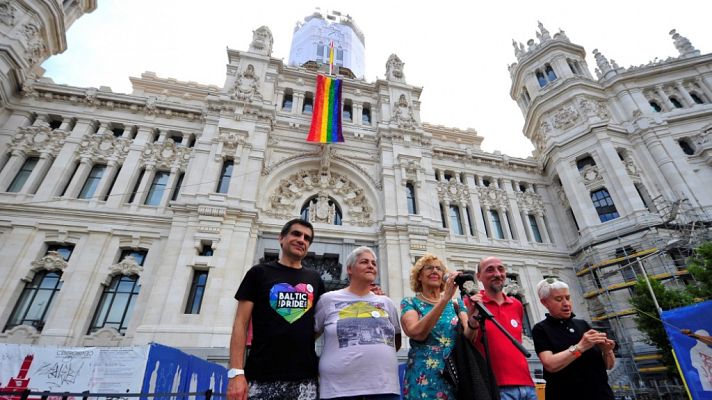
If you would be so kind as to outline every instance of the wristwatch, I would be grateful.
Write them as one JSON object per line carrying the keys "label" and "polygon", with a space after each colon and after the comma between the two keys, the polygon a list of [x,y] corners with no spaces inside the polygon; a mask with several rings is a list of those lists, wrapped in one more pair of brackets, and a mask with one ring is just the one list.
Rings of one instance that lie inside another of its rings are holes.
{"label": "wristwatch", "polygon": [[581,351],[579,350],[577,345],[573,345],[568,348],[568,351],[572,353],[577,358],[581,356]]}
{"label": "wristwatch", "polygon": [[245,373],[244,369],[243,369],[232,368],[227,371],[227,377],[230,379],[235,378],[235,377],[240,375],[244,375]]}

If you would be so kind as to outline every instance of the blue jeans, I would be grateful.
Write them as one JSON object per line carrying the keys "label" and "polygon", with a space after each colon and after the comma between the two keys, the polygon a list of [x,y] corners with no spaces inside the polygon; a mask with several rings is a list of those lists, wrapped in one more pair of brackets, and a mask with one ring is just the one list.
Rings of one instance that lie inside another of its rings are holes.
{"label": "blue jeans", "polygon": [[499,388],[500,396],[501,400],[536,400],[538,399],[536,394],[535,387],[531,386],[500,386]]}
{"label": "blue jeans", "polygon": [[362,395],[342,397],[327,399],[323,400],[400,400],[400,394],[373,394],[371,395]]}

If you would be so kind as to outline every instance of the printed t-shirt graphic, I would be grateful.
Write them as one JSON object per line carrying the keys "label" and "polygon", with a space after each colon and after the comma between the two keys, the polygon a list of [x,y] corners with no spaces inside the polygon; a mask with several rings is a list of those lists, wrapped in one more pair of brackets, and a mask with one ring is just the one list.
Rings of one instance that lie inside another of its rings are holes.
{"label": "printed t-shirt graphic", "polygon": [[394,328],[389,320],[389,316],[382,303],[361,301],[353,302],[339,302],[335,304],[335,308],[339,310],[339,319],[337,322],[337,336],[340,348],[348,347],[354,345],[385,344],[390,346],[394,346],[394,339],[395,333]]}
{"label": "printed t-shirt graphic", "polygon": [[270,291],[270,304],[273,309],[288,322],[292,323],[302,317],[313,306],[314,294],[314,289],[312,285],[303,283],[293,286],[287,283],[278,283],[273,286]]}

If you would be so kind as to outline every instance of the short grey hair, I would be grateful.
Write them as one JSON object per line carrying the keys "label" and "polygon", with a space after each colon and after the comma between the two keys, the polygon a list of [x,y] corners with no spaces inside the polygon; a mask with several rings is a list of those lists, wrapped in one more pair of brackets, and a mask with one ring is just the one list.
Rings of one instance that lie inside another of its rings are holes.
{"label": "short grey hair", "polygon": [[366,246],[360,246],[352,251],[347,257],[345,261],[346,268],[353,266],[356,262],[359,256],[365,252],[370,252],[373,256],[377,262],[377,257],[374,251],[370,248]]}
{"label": "short grey hair", "polygon": [[539,282],[536,287],[537,293],[540,300],[548,298],[552,289],[569,289],[569,287],[566,283],[555,277],[548,277]]}

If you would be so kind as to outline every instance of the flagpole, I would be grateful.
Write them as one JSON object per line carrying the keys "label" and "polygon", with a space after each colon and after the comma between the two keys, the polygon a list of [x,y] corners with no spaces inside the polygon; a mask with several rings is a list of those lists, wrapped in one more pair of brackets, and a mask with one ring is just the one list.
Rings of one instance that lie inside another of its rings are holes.
{"label": "flagpole", "polygon": [[329,76],[333,76],[334,56],[334,44],[333,40],[330,41],[329,52]]}

